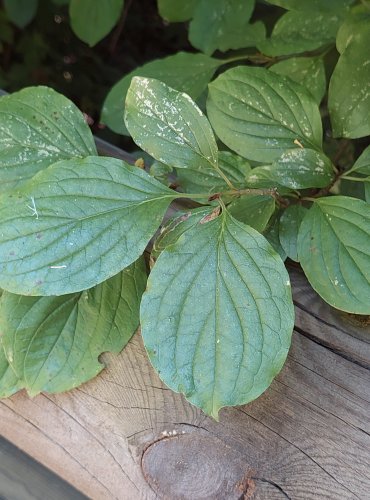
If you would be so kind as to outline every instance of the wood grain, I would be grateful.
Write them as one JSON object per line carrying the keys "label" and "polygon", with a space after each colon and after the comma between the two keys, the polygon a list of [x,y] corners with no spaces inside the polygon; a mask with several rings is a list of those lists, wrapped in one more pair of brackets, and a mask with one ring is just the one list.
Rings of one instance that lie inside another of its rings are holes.
{"label": "wood grain", "polygon": [[297,317],[297,325],[287,363],[280,374],[263,396],[247,406],[223,409],[218,423],[210,419],[186,402],[183,397],[165,388],[150,366],[138,332],[121,355],[105,355],[106,370],[96,379],[69,393],[57,395],[41,395],[31,400],[22,392],[0,403],[0,433],[93,499],[234,499],[249,498],[265,500],[284,499],[370,499],[370,400],[369,351],[370,325],[332,310],[321,301],[298,270],[291,269]]}

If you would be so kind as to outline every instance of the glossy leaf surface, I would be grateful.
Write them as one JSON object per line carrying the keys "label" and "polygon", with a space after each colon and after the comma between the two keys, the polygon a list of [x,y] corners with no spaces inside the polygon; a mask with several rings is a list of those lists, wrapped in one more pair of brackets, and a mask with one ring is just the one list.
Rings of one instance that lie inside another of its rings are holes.
{"label": "glossy leaf surface", "polygon": [[77,159],[58,162],[37,175],[16,195],[4,194],[0,199],[0,232],[3,236],[0,242],[2,261],[0,272],[0,286],[10,292],[28,295],[59,295],[87,289],[118,273],[138,258],[157,229],[169,204],[177,195],[141,170],[116,159],[100,157],[88,157],[83,160]]}
{"label": "glossy leaf surface", "polygon": [[102,116],[102,121],[108,125],[112,130],[120,134],[129,135],[123,119],[127,92],[133,77],[137,76],[157,79],[175,89],[186,93],[194,99],[198,98],[206,88],[208,83],[212,78],[216,70],[222,63],[222,61],[209,57],[203,54],[195,54],[183,52],[179,52],[174,55],[152,61],[137,68],[125,76],[115,84],[108,94],[103,105]]}
{"label": "glossy leaf surface", "polygon": [[2,154],[0,168],[0,192],[13,188],[23,181],[33,176],[40,170],[44,169],[59,160],[96,154],[96,149],[92,134],[81,113],[73,103],[60,94],[49,88],[40,86],[41,87],[30,87],[15,93],[0,98],[0,145]]}
{"label": "glossy leaf surface", "polygon": [[209,85],[209,95],[207,103],[208,117],[218,137],[230,148],[245,158],[261,162],[270,162],[277,158],[287,149],[302,146],[315,149],[321,148],[322,138],[322,126],[319,110],[311,95],[300,85],[288,79],[263,68],[245,67],[236,67],[223,73]]}
{"label": "glossy leaf surface", "polygon": [[135,77],[132,81],[126,98],[125,123],[134,141],[145,151],[159,161],[175,168],[218,168],[218,149],[213,132],[207,119],[195,103],[187,94],[181,93],[154,79]]}

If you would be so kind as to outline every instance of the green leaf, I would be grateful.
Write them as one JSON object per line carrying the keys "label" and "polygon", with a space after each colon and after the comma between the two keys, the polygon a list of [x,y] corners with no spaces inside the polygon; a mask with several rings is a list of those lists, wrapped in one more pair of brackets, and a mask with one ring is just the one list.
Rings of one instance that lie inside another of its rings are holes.
{"label": "green leaf", "polygon": [[319,188],[328,186],[334,178],[334,171],[330,159],[320,152],[305,148],[291,149],[286,151],[277,159],[271,165],[258,167],[253,170],[252,174],[257,175],[258,172],[264,171],[267,177],[276,184],[293,189],[303,189],[313,187]]}
{"label": "green leaf", "polygon": [[239,222],[225,211],[218,218],[211,217],[186,232],[172,245],[162,252],[155,265],[149,278],[147,290],[143,297],[141,308],[142,335],[150,360],[164,382],[173,390],[184,393],[188,400],[216,419],[221,407],[244,404],[256,398],[265,390],[282,367],[288,353],[293,325],[293,309],[289,278],[282,261],[262,236],[253,229]]}
{"label": "green leaf", "polygon": [[31,22],[35,16],[37,11],[38,5],[38,0],[4,0],[3,4],[8,17],[14,24],[20,28],[23,28]]}
{"label": "green leaf", "polygon": [[93,46],[105,37],[112,29],[118,21],[124,4],[124,0],[107,0],[103,1],[89,0],[70,0],[69,11],[72,30],[81,40],[92,46]]}
{"label": "green leaf", "polygon": [[[177,170],[177,179],[183,191],[190,193],[208,193],[208,195],[227,189],[228,187],[225,181],[211,165],[209,168],[189,168]],[[247,176],[251,169],[249,163],[243,158],[231,152],[225,151],[219,151],[218,156],[218,162],[219,168],[232,183],[236,187],[244,187]]]}
{"label": "green leaf", "polygon": [[[152,259],[157,259],[161,252],[170,245],[174,244],[184,233],[196,225],[202,220],[208,217],[213,213],[211,207],[207,206],[208,207],[203,207],[192,209],[186,212],[177,213],[173,218],[169,219],[161,229],[159,236],[155,240],[151,254]],[[219,210],[218,206],[215,210]]]}
{"label": "green leaf", "polygon": [[225,72],[209,84],[209,95],[207,103],[208,116],[217,135],[228,147],[247,159],[263,162],[270,162],[277,158],[287,149],[302,146],[320,150],[322,142],[322,126],[319,110],[311,95],[300,85],[287,78],[276,74],[264,68],[248,67],[236,67]]}
{"label": "green leaf", "polygon": [[271,66],[270,70],[278,74],[289,77],[294,81],[303,85],[312,95],[317,103],[319,105],[326,92],[326,81],[325,68],[323,60],[321,57],[293,57],[279,62]]}
{"label": "green leaf", "polygon": [[298,256],[305,273],[312,286],[326,302],[337,308],[348,312],[360,314],[370,314],[370,205],[363,201],[353,198],[342,196],[320,198],[316,201],[303,220],[299,231],[298,242]]}
{"label": "green leaf", "polygon": [[18,391],[23,388],[23,385],[9,364],[4,352],[4,350],[0,341],[0,398],[6,398],[11,396]]}
{"label": "green leaf", "polygon": [[279,222],[279,237],[281,245],[289,258],[294,261],[298,262],[299,260],[298,256],[297,243],[299,229],[302,221],[307,212],[306,208],[300,205],[291,205],[284,210]]}
{"label": "green leaf", "polygon": [[140,259],[122,272],[90,290],[74,294],[57,297],[26,297],[4,292],[0,305],[0,322],[3,338],[4,349],[12,368],[32,397],[43,391],[54,393],[69,390],[87,381],[97,375],[104,366],[97,359],[105,351],[120,352],[127,343],[139,325],[139,310],[140,300],[146,284],[146,273],[144,260]]}
{"label": "green leaf", "polygon": [[339,53],[342,54],[352,40],[354,34],[359,30],[366,29],[370,20],[370,11],[366,10],[365,12],[355,14],[351,12],[351,15],[346,17],[345,21],[340,27],[337,34],[336,41],[336,46]]}
{"label": "green leaf", "polygon": [[218,169],[218,149],[213,132],[206,117],[187,94],[181,93],[154,79],[135,77],[132,81],[126,97],[125,123],[134,141],[145,151],[159,161],[175,168],[196,168],[200,169],[212,167]]}
{"label": "green leaf", "polygon": [[272,218],[270,223],[264,232],[265,237],[270,244],[279,255],[284,262],[287,257],[287,255],[281,244],[279,236],[280,224],[280,220],[282,213],[277,212]]}
{"label": "green leaf", "polygon": [[192,16],[198,2],[198,0],[157,0],[159,13],[163,19],[169,22],[181,22],[189,20]]}
{"label": "green leaf", "polygon": [[125,76],[114,85],[107,96],[103,105],[102,116],[102,121],[106,124],[114,131],[121,134],[129,135],[123,119],[127,92],[133,77],[138,76],[157,79],[175,89],[186,93],[194,99],[198,99],[207,86],[217,69],[222,63],[222,61],[211,58],[203,54],[195,54],[183,52],[179,52],[174,55],[152,61],[137,68]]}
{"label": "green leaf", "polygon": [[247,196],[244,196],[231,203],[228,206],[229,213],[238,220],[250,226],[259,232],[263,232],[266,228],[275,210],[275,202],[273,196],[255,195],[251,195]]}
{"label": "green leaf", "polygon": [[369,203],[370,205],[370,179],[367,180],[369,181],[364,184],[365,198],[368,204]]}
{"label": "green leaf", "polygon": [[67,160],[56,163],[38,174],[15,195],[9,193],[0,197],[0,251],[2,263],[0,270],[0,287],[11,292],[26,295],[60,295],[87,289],[118,273],[138,258],[157,229],[170,202],[178,195],[155,180],[142,170],[117,159],[100,157],[88,157],[84,159]]}
{"label": "green leaf", "polygon": [[30,87],[0,99],[0,142],[1,152],[0,177],[0,192],[8,190],[17,186],[23,181],[33,176],[39,171],[47,167],[58,160],[97,154],[92,134],[81,113],[73,103],[63,96],[48,87]]}
{"label": "green leaf", "polygon": [[334,43],[337,31],[343,19],[342,15],[331,12],[328,13],[313,11],[311,12],[291,11],[286,13],[279,19],[275,25],[270,38],[262,41],[257,44],[258,49],[264,54],[271,56],[276,56],[296,54],[308,51],[312,51],[324,46]]}
{"label": "green leaf", "polygon": [[200,0],[194,12],[192,20],[189,27],[189,39],[192,45],[209,55],[218,49],[224,52],[230,49],[237,49],[246,47],[255,46],[256,42],[265,38],[265,28],[262,22],[259,21],[253,25],[249,23],[254,8],[255,0],[219,0]]}
{"label": "green leaf", "polygon": [[267,0],[268,3],[282,7],[286,9],[291,10],[301,11],[305,13],[319,11],[328,12],[332,11],[337,12],[341,10],[347,9],[356,0],[310,0],[309,2],[306,0]]}
{"label": "green leaf", "polygon": [[353,166],[350,170],[351,173],[354,172],[368,176],[370,176],[370,146],[368,146],[362,153],[358,159],[356,161]]}
{"label": "green leaf", "polygon": [[353,36],[342,53],[335,68],[330,81],[328,103],[333,132],[334,137],[359,138],[370,134],[370,59],[369,55],[370,37],[370,25],[368,22],[362,29],[358,29],[353,32]]}

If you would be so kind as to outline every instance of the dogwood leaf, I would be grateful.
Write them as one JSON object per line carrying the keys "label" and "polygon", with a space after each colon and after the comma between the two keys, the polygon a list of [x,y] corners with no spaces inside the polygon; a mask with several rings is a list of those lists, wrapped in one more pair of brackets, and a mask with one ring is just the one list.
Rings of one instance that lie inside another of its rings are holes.
{"label": "dogwood leaf", "polygon": [[153,268],[142,302],[141,311],[142,335],[150,360],[164,382],[173,390],[184,393],[188,400],[216,419],[221,407],[247,403],[260,395],[269,385],[281,368],[286,358],[290,343],[293,324],[293,309],[289,278],[282,261],[262,235],[238,221],[225,211],[218,217],[216,213],[187,231],[173,244],[162,252]]}
{"label": "dogwood leaf", "polygon": [[0,192],[13,188],[25,180],[33,176],[39,171],[60,160],[97,154],[92,134],[81,113],[72,102],[60,94],[49,88],[40,86],[26,88],[18,92],[0,98],[0,143],[2,155],[0,169]]}
{"label": "dogwood leaf", "polygon": [[360,314],[370,314],[370,205],[361,200],[344,196],[321,197],[313,205],[304,218],[299,230],[298,243],[298,257],[305,273],[312,286],[326,302],[339,309],[349,312]]}
{"label": "dogwood leaf", "polygon": [[279,222],[279,237],[282,248],[285,250],[287,256],[292,260],[298,262],[299,260],[298,256],[297,243],[299,229],[302,221],[307,212],[306,208],[300,205],[291,205],[284,210]]}
{"label": "dogwood leaf", "polygon": [[208,117],[218,137],[230,148],[245,158],[261,162],[270,162],[279,157],[286,149],[304,147],[320,150],[322,142],[322,128],[321,119],[318,107],[310,94],[300,85],[287,78],[276,74],[264,68],[250,67],[234,67],[224,72],[215,80],[209,84],[209,94],[207,104]]}
{"label": "dogwood leaf", "polygon": [[79,38],[91,46],[93,46],[106,36],[116,24],[119,18],[124,5],[124,0],[109,0],[97,2],[96,0],[70,0],[69,11],[72,29]]}
{"label": "dogwood leaf", "polygon": [[99,285],[83,292],[55,297],[26,297],[5,292],[0,303],[0,323],[3,334],[4,349],[11,368],[32,397],[42,391],[54,393],[69,390],[96,376],[105,366],[97,360],[100,354],[107,351],[118,352],[123,349],[139,325],[139,309],[140,299],[146,284],[145,262],[142,258],[122,272]]}
{"label": "dogwood leaf", "polygon": [[104,281],[132,263],[142,254],[147,244],[159,226],[170,202],[179,196],[138,168],[131,166],[120,160],[101,157],[86,157],[88,158],[61,161],[40,172],[16,194],[6,193],[0,197],[0,251],[1,257],[0,286],[10,292],[28,295],[59,295],[84,290]]}
{"label": "dogwood leaf", "polygon": [[106,124],[114,131],[121,134],[129,135],[123,119],[124,115],[126,95],[133,77],[137,76],[158,79],[176,90],[184,92],[194,99],[198,98],[206,88],[208,83],[212,78],[218,67],[222,64],[221,60],[209,57],[203,54],[196,54],[183,52],[179,52],[175,54],[161,59],[157,59],[136,68],[133,71],[126,75],[114,85],[108,94],[103,105],[102,116],[102,121]]}

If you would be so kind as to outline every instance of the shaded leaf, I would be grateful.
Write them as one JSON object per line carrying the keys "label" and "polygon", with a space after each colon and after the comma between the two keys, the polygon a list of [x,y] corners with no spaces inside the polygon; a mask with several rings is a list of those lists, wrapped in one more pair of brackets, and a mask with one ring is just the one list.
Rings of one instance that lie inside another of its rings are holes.
{"label": "shaded leaf", "polygon": [[97,154],[92,134],[81,113],[73,103],[60,94],[49,88],[40,86],[27,88],[15,93],[0,98],[0,145],[2,153],[0,169],[0,192],[13,188],[22,181],[29,178],[58,160]]}
{"label": "shaded leaf", "polygon": [[291,57],[291,58],[281,61],[271,66],[270,70],[278,74],[289,77],[294,81],[303,85],[312,95],[319,105],[326,92],[326,79],[324,62],[321,57]]}
{"label": "shaded leaf", "polygon": [[[189,20],[192,16],[198,2],[198,0],[157,0],[159,13],[161,17],[169,22],[181,22]],[[144,76],[151,76],[149,75],[141,75]]]}
{"label": "shaded leaf", "polygon": [[174,244],[184,233],[196,225],[202,220],[203,220],[212,213],[212,208],[208,206],[206,207],[202,207],[189,210],[189,211],[176,214],[173,218],[169,219],[161,229],[159,236],[155,240],[151,254],[154,259],[157,259],[161,252],[170,245]]}
{"label": "shaded leaf", "polygon": [[209,95],[207,103],[208,117],[218,137],[230,148],[245,158],[261,162],[270,162],[277,158],[287,149],[302,146],[315,149],[321,148],[322,138],[322,126],[319,110],[311,95],[300,85],[287,78],[276,74],[264,68],[248,67],[236,67],[225,72],[209,84]]}
{"label": "shaded leaf", "polygon": [[297,243],[299,229],[302,221],[307,212],[306,208],[300,205],[291,205],[284,210],[279,222],[279,237],[281,245],[289,258],[294,261],[298,262],[299,260],[298,256]]}
{"label": "shaded leaf", "polygon": [[365,175],[370,176],[370,146],[368,146],[362,153],[358,159],[356,161],[353,166],[350,170],[351,173],[354,172]]}
{"label": "shaded leaf", "polygon": [[2,236],[0,243],[0,253],[2,257],[2,265],[0,271],[0,286],[10,292],[28,295],[59,295],[87,289],[116,274],[138,258],[157,229],[170,202],[179,196],[155,180],[142,170],[117,159],[98,157],[88,157],[84,160],[78,159],[58,162],[35,176],[17,195],[5,194],[0,198],[0,232]]}
{"label": "shaded leaf", "polygon": [[363,201],[353,198],[342,196],[320,198],[316,201],[303,220],[299,231],[298,244],[298,256],[305,273],[312,286],[326,302],[339,309],[349,312],[360,314],[370,314],[370,205]]}
{"label": "shaded leaf", "polygon": [[361,29],[357,29],[341,55],[335,68],[330,81],[328,103],[334,138],[335,137],[359,138],[370,134],[370,58],[369,54],[370,38],[370,24],[368,23]]}
{"label": "shaded leaf", "polygon": [[184,393],[188,400],[216,419],[221,407],[247,403],[260,395],[269,385],[281,368],[286,358],[290,343],[293,324],[293,308],[288,274],[281,260],[261,234],[237,221],[225,211],[219,217],[195,226],[182,235],[177,241],[162,252],[151,273],[141,307],[142,334],[150,360],[164,382],[173,390]]}
{"label": "shaded leaf", "polygon": [[334,43],[337,31],[343,19],[342,15],[331,12],[327,13],[323,12],[318,12],[312,9],[310,12],[291,11],[284,14],[277,22],[274,27],[270,38],[257,43],[258,49],[264,54],[271,56],[291,55],[318,49],[329,44]]}
{"label": "shaded leaf", "polygon": [[224,52],[230,49],[237,49],[256,45],[256,42],[265,38],[265,28],[262,22],[251,24],[249,22],[254,9],[255,0],[200,0],[193,14],[193,18],[189,27],[189,39],[192,45],[209,55],[218,49]]}
{"label": "shaded leaf", "polygon": [[3,4],[8,17],[14,24],[20,28],[23,28],[31,22],[35,16],[37,11],[38,4],[38,0],[4,0]]}
{"label": "shaded leaf", "polygon": [[263,232],[266,228],[275,210],[275,199],[271,196],[252,195],[248,196],[244,196],[234,201],[228,205],[228,210],[230,214],[238,220],[255,229],[259,232]]}
{"label": "shaded leaf", "polygon": [[101,40],[110,32],[117,22],[120,16],[124,4],[124,0],[106,0],[102,1],[90,0],[70,0],[69,10],[71,26],[73,31],[78,37],[92,47]]}
{"label": "shaded leaf", "polygon": [[293,10],[305,12],[326,11],[332,11],[336,12],[341,9],[345,9],[349,7],[356,0],[310,0],[308,3],[307,0],[267,0],[268,3],[282,7],[289,10]]}
{"label": "shaded leaf", "polygon": [[0,322],[3,338],[4,349],[12,368],[32,397],[42,391],[54,393],[69,390],[87,381],[97,375],[105,366],[98,361],[99,354],[108,351],[119,353],[127,343],[139,325],[139,308],[140,300],[146,284],[146,273],[144,260],[142,258],[122,272],[90,290],[74,294],[57,297],[23,297],[5,292],[0,304]]}
{"label": "shaded leaf", "polygon": [[0,341],[0,398],[6,398],[11,396],[18,391],[23,388],[23,385],[9,364],[7,359],[3,347]]}
{"label": "shaded leaf", "polygon": [[[216,170],[210,166],[209,168],[193,168],[179,169],[177,172],[177,179],[183,191],[190,193],[207,193],[210,195],[228,189],[228,187],[224,179],[222,179]],[[236,188],[245,186],[246,178],[251,169],[249,163],[243,158],[231,152],[225,151],[219,151],[218,156],[218,164],[219,168],[233,184]]]}
{"label": "shaded leaf", "polygon": [[108,125],[112,130],[120,134],[129,135],[123,119],[127,92],[133,77],[138,76],[158,79],[176,90],[184,92],[190,95],[193,99],[197,99],[205,89],[208,83],[212,78],[216,70],[222,63],[222,61],[211,58],[203,54],[195,54],[183,52],[179,52],[174,55],[152,61],[136,68],[116,83],[108,94],[103,105],[102,114],[102,121]]}
{"label": "shaded leaf", "polygon": [[125,123],[134,141],[145,151],[159,161],[175,168],[207,168],[212,167],[217,169],[218,163],[218,148],[210,125],[206,117],[187,94],[181,93],[154,79],[135,77],[132,81],[126,97]]}
{"label": "shaded leaf", "polygon": [[280,220],[282,214],[281,212],[275,214],[270,222],[270,223],[264,232],[265,237],[270,244],[279,255],[282,260],[285,261],[287,257],[287,255],[281,244],[279,236]]}

